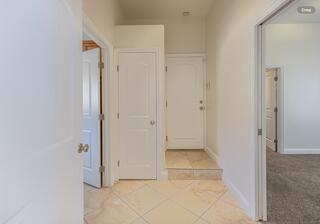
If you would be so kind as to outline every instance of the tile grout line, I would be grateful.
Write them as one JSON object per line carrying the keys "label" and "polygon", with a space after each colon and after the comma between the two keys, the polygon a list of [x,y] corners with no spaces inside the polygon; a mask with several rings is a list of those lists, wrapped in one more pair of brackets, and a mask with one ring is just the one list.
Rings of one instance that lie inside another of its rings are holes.
{"label": "tile grout line", "polygon": [[202,219],[206,221],[207,223],[209,222],[205,219],[203,219],[203,217],[215,204],[219,201],[220,201],[224,194],[226,194],[228,191],[228,189],[224,191],[225,192],[221,194],[217,199],[217,200],[214,201],[205,211],[201,214],[200,219]]}

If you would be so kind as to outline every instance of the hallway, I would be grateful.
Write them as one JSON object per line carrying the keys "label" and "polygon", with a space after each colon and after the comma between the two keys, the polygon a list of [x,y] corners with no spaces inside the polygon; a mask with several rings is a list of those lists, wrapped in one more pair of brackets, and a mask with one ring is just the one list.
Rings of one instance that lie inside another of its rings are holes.
{"label": "hallway", "polygon": [[221,181],[203,181],[181,180],[173,181],[121,181],[112,188],[107,188],[99,190],[84,184],[85,202],[85,223],[88,224],[193,224],[228,224],[235,223],[248,224],[255,223],[248,218],[230,193]]}
{"label": "hallway", "polygon": [[268,209],[268,223],[273,224],[297,224],[301,223],[306,224],[315,224],[320,223],[320,155],[284,155],[276,153],[269,149],[267,152],[267,157]]}

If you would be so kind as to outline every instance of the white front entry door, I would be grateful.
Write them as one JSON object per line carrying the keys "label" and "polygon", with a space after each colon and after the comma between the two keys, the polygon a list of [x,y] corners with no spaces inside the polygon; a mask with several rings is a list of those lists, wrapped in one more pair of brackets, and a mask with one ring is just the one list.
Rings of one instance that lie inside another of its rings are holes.
{"label": "white front entry door", "polygon": [[204,96],[204,65],[202,57],[167,57],[167,74],[166,78],[167,98],[167,149],[204,149],[204,111],[205,107]]}
{"label": "white front entry door", "polygon": [[276,110],[277,106],[277,81],[275,80],[278,80],[277,73],[277,69],[268,69],[266,72],[266,124],[267,130],[266,135],[267,147],[268,147],[275,151],[277,150],[277,145],[275,141],[277,138],[277,114]]}
{"label": "white front entry door", "polygon": [[156,93],[157,89],[156,78],[156,53],[132,52],[121,52],[119,55],[119,101],[120,123],[120,179],[156,179],[156,128],[157,124],[156,119],[156,112],[157,104]]}
{"label": "white front entry door", "polygon": [[3,33],[0,37],[1,46],[0,61],[0,100],[1,104],[0,129],[1,142],[0,153],[0,224],[83,224],[83,183],[82,154],[78,154],[78,146],[82,139],[82,53],[81,49],[82,29],[82,9],[80,0],[33,0],[23,1],[11,0],[1,2],[5,5],[0,8],[0,26]]}
{"label": "white front entry door", "polygon": [[89,148],[88,152],[84,153],[84,182],[90,185],[100,188],[101,186],[101,174],[99,169],[101,164],[100,126],[100,121],[99,117],[100,113],[100,81],[100,71],[99,67],[100,57],[100,48],[94,49],[83,52],[83,143],[88,144]]}

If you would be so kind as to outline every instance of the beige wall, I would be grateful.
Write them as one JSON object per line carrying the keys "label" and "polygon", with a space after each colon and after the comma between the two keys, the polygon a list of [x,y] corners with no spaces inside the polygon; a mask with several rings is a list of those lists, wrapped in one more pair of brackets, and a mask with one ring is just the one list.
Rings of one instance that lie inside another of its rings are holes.
{"label": "beige wall", "polygon": [[209,107],[208,114],[208,146],[217,154],[220,165],[224,170],[224,180],[235,194],[248,214],[254,217],[255,213],[255,142],[256,131],[254,127],[255,116],[254,112],[255,108],[254,84],[255,78],[254,65],[255,67],[254,48],[254,26],[272,5],[284,1],[258,0],[260,1],[244,0],[217,0],[208,18],[207,27],[208,77],[212,84],[212,88],[208,92]]}
{"label": "beige wall", "polygon": [[176,18],[161,20],[129,20],[125,21],[126,24],[137,25],[148,25],[163,24],[165,28],[165,45],[166,53],[202,53],[206,51],[205,32],[205,18],[183,17]]}
{"label": "beige wall", "polygon": [[83,0],[83,10],[84,12],[90,19],[95,25],[101,34],[112,44],[114,44],[114,25],[121,24],[125,19],[125,18],[119,4],[119,1],[115,0]]}

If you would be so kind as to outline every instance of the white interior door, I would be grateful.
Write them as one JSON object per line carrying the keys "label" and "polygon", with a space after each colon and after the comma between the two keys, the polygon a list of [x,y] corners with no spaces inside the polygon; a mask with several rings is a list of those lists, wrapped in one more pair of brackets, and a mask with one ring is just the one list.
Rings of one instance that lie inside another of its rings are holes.
{"label": "white interior door", "polygon": [[120,179],[156,179],[156,112],[157,104],[156,93],[157,89],[156,80],[156,53],[133,52],[125,53],[121,52],[119,55],[119,101],[120,123]]}
{"label": "white interior door", "polygon": [[0,8],[0,25],[3,35],[0,36],[1,47],[0,60],[0,100],[1,104],[0,129],[1,142],[0,153],[0,223],[13,224],[79,224],[83,222],[83,182],[82,155],[78,153],[78,145],[81,141],[82,117],[82,76],[81,61],[82,13],[80,0],[48,0],[44,1],[32,0],[27,2],[13,0],[3,2],[4,6]]}
{"label": "white interior door", "polygon": [[277,138],[277,132],[276,130],[277,126],[276,122],[277,122],[276,118],[277,98],[277,84],[276,80],[278,79],[277,74],[277,69],[268,69],[266,73],[266,124],[267,130],[266,135],[267,147],[271,148],[272,150],[276,151],[277,147],[275,141]]}
{"label": "white interior door", "polygon": [[203,57],[167,57],[167,74],[166,78],[167,98],[167,149],[204,149],[204,111],[205,107],[204,100],[204,82]]}
{"label": "white interior door", "polygon": [[100,124],[100,118],[99,120],[100,110],[100,70],[99,66],[100,58],[100,48],[93,49],[83,52],[83,143],[89,145],[89,151],[83,154],[84,156],[84,161],[83,165],[84,169],[84,182],[93,186],[100,188],[101,186],[101,174],[99,169],[101,164]]}

